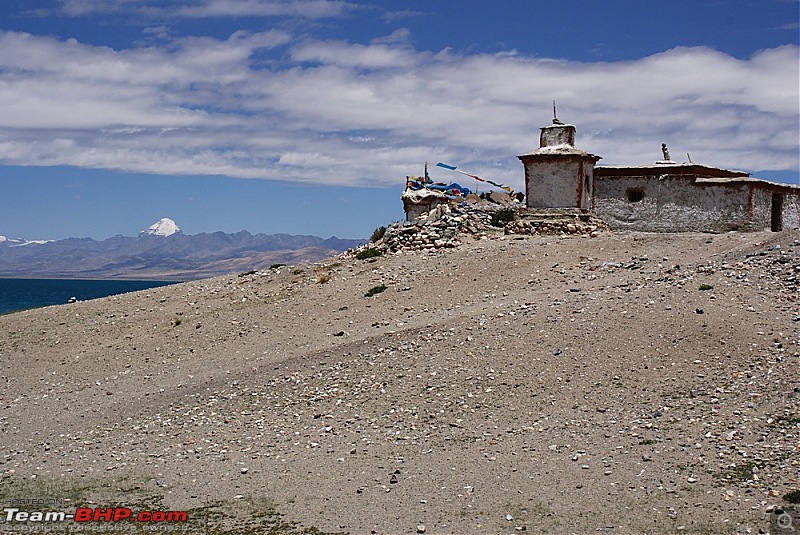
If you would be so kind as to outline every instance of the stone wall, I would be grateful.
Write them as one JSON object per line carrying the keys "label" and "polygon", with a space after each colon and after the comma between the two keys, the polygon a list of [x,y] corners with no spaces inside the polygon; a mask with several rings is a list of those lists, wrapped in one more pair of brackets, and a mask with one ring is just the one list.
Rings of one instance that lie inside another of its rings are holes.
{"label": "stone wall", "polygon": [[784,195],[783,210],[783,229],[800,229],[800,195]]}
{"label": "stone wall", "polygon": [[761,189],[755,189],[752,194],[752,220],[753,228],[758,230],[769,229],[771,225],[771,211],[772,195],[771,193]]}
{"label": "stone wall", "polygon": [[777,193],[782,196],[781,224],[783,230],[800,228],[800,195],[795,195],[784,192],[777,192],[767,188],[758,187],[754,187],[753,196],[753,226],[758,229],[770,229],[772,224],[773,194]]}
{"label": "stone wall", "polygon": [[[655,232],[713,231],[720,232],[735,230],[757,230],[759,223],[755,224],[748,213],[750,188],[747,184],[733,184],[727,185],[711,184],[695,185],[692,177],[662,175],[661,177],[650,176],[604,177],[594,181],[594,210],[599,217],[608,223],[611,228]],[[759,215],[757,221],[763,221],[763,216]]]}
{"label": "stone wall", "polygon": [[608,225],[591,212],[574,209],[515,209],[514,220],[505,225],[504,230],[505,234],[534,235],[580,235],[586,237],[596,237],[603,231],[609,230]]}

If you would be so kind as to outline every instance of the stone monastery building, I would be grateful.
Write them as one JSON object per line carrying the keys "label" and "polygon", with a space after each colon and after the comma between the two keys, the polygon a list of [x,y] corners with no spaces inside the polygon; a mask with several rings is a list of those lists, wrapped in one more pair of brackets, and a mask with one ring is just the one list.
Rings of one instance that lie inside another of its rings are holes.
{"label": "stone monastery building", "polygon": [[524,164],[526,207],[531,209],[544,208],[575,208],[593,212],[612,228],[656,232],[706,231],[710,232],[800,229],[800,186],[774,183],[752,177],[748,173],[691,163],[678,163],[671,160],[666,146],[662,145],[663,159],[652,164],[636,166],[596,166],[599,156],[585,152],[575,146],[576,127],[553,118],[553,123],[541,128],[539,149],[518,157]]}

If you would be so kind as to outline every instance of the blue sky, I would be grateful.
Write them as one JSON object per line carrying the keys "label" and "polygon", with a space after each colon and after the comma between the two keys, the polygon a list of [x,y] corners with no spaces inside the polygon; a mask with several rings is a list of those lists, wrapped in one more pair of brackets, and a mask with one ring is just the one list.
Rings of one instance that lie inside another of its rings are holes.
{"label": "blue sky", "polygon": [[557,99],[560,118],[578,126],[577,146],[603,157],[600,164],[644,164],[661,158],[660,143],[668,143],[673,159],[738,169],[772,180],[798,184],[800,140],[800,3],[796,0],[638,0],[352,1],[298,0],[2,0],[0,10],[0,236],[33,239],[134,235],[162,217],[172,217],[187,233],[240,231],[367,238],[375,227],[403,218],[400,196],[406,175],[421,174],[426,160],[435,179],[452,180],[460,176],[433,166],[439,160],[521,190],[524,172],[516,156],[537,147],[539,127],[550,122],[552,100]]}

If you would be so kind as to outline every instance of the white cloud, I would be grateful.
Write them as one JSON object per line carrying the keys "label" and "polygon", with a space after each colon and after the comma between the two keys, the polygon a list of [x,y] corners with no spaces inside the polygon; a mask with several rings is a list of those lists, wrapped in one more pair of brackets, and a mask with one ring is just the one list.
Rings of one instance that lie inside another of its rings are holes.
{"label": "white cloud", "polygon": [[370,45],[352,44],[341,42],[330,42],[308,41],[297,47],[292,52],[292,59],[298,62],[315,62],[327,65],[336,65],[347,68],[366,69],[407,69],[414,68],[417,59],[411,50],[392,46],[396,43],[387,44],[375,43]]}
{"label": "white cloud", "polygon": [[470,55],[444,50],[437,55],[412,49],[405,31],[369,44],[309,40],[297,42],[284,31],[258,33],[238,32],[224,40],[192,36],[145,47],[118,50],[14,32],[0,32],[0,163],[18,165],[67,165],[169,174],[220,174],[237,177],[355,185],[401,185],[405,175],[421,173],[423,161],[444,161],[514,186],[522,184],[522,168],[515,156],[537,147],[539,127],[550,121],[552,99],[557,99],[560,119],[577,125],[579,147],[603,156],[606,163],[639,164],[660,159],[660,143],[667,142],[675,160],[688,152],[694,161],[729,168],[791,170],[798,169],[798,46],[786,46],[759,52],[745,61],[705,48],[678,48],[634,61],[611,63],[585,63],[526,57],[520,54]]}
{"label": "white cloud", "polygon": [[338,17],[342,15],[352,6],[346,2],[331,0],[280,1],[270,0],[207,0],[196,6],[186,6],[178,10],[178,14],[183,17],[246,16],[299,16],[311,18]]}
{"label": "white cloud", "polygon": [[352,4],[337,0],[201,0],[188,4],[181,0],[62,0],[60,11],[67,15],[76,17],[96,14],[129,13],[152,17],[199,18],[215,17],[276,16],[294,16],[314,19],[340,16],[357,7]]}

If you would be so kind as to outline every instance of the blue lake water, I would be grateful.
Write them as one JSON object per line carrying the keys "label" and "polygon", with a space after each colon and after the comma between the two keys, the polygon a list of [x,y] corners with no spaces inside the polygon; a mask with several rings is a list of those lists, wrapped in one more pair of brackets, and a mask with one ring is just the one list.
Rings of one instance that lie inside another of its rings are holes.
{"label": "blue lake water", "polygon": [[26,309],[66,303],[73,297],[80,301],[98,298],[173,284],[176,282],[156,281],[105,280],[73,280],[51,279],[0,279],[0,314]]}

